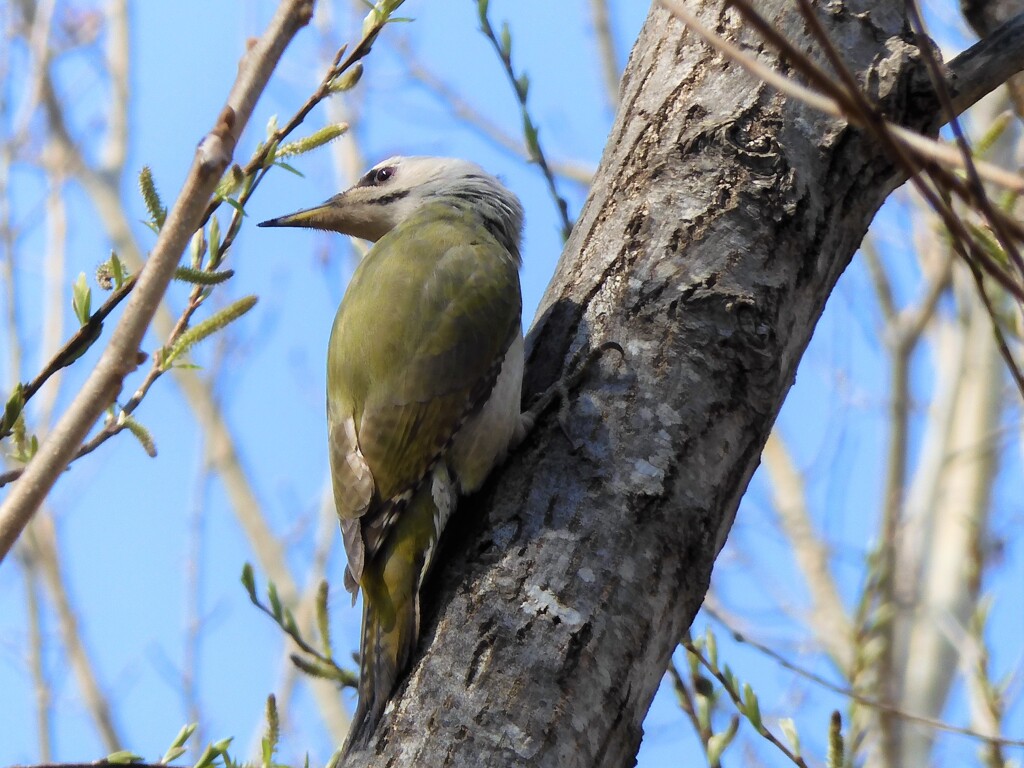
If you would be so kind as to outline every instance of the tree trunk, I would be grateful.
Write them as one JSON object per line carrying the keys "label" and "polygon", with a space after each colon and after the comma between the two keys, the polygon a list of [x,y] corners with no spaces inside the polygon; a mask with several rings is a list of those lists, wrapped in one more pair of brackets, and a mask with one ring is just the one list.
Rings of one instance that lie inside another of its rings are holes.
{"label": "tree trunk", "polygon": [[[863,134],[782,96],[722,57],[656,5],[638,38],[621,87],[620,109],[590,194],[530,333],[526,394],[539,393],[563,374],[574,351],[614,340],[625,350],[625,360],[607,353],[572,395],[568,431],[578,447],[575,451],[551,413],[478,497],[466,500],[451,524],[437,571],[428,586],[419,654],[367,752],[350,756],[348,766],[622,766],[634,764],[645,715],[671,654],[701,605],[715,560],[825,302],[883,200],[903,179],[879,147]],[[894,121],[935,133],[938,109],[898,2],[830,3],[821,20],[868,92]],[[688,0],[709,25],[771,66],[787,70],[732,9]],[[805,51],[812,46],[791,0],[765,0],[759,10]]]}

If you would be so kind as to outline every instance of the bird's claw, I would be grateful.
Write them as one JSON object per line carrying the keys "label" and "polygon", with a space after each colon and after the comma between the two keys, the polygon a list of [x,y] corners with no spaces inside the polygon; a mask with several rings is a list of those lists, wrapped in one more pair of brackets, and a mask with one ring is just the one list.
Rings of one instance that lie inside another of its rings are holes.
{"label": "bird's claw", "polygon": [[535,398],[529,409],[521,414],[514,442],[517,447],[531,433],[538,419],[552,404],[556,399],[559,401],[557,419],[562,432],[570,444],[573,454],[579,449],[580,445],[572,438],[569,428],[569,416],[570,394],[580,383],[590,366],[608,351],[615,351],[624,358],[624,351],[617,342],[610,341],[603,343],[594,349],[581,348],[573,357],[569,364],[570,373],[552,384],[547,390]]}

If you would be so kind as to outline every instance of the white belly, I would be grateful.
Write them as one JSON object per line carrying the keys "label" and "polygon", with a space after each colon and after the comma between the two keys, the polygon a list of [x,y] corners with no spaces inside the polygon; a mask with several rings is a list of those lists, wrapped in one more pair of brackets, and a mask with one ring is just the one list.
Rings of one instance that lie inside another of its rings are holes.
{"label": "white belly", "polygon": [[464,424],[455,439],[447,459],[447,463],[462,493],[472,493],[480,487],[493,467],[504,460],[519,421],[521,403],[524,360],[524,341],[521,331],[507,351],[502,367],[489,399],[478,413]]}

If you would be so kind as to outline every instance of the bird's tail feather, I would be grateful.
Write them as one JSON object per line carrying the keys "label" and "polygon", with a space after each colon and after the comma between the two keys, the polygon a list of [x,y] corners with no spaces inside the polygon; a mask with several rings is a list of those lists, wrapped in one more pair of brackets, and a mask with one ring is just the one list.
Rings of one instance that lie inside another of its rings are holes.
{"label": "bird's tail feather", "polygon": [[419,588],[426,573],[437,535],[433,527],[437,508],[428,482],[414,496],[399,517],[381,549],[364,567],[362,583],[363,609],[358,702],[344,752],[366,749],[396,685],[406,671],[417,644],[419,629]]}

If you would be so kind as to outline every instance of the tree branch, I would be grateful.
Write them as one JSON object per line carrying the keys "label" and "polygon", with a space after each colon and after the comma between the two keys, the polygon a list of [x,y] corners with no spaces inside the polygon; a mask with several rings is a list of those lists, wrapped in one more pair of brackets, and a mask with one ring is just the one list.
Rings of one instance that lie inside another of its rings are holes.
{"label": "tree branch", "polygon": [[[350,755],[345,765],[620,766],[634,760],[643,718],[671,655],[702,601],[714,562],[827,297],[861,241],[871,218],[905,173],[871,136],[767,88],[735,64],[709,53],[702,41],[655,5],[641,33],[622,81],[622,105],[593,185],[530,335],[525,397],[554,383],[577,350],[616,340],[627,352],[622,368],[602,360],[571,403],[574,451],[551,419],[544,422],[478,498],[468,499],[450,526],[442,566],[425,591],[422,654],[395,697],[368,752]],[[870,16],[836,12],[822,20],[859,82],[871,82],[873,98],[891,123],[934,135],[942,113],[924,75],[918,50],[904,40],[900,2],[877,3]],[[695,2],[702,22],[779,67],[754,31],[729,7]],[[758,7],[789,39],[802,39],[803,21],[787,0],[764,0]]]}
{"label": "tree branch", "polygon": [[124,378],[134,368],[139,345],[177,266],[181,254],[206,211],[207,203],[230,160],[239,135],[248,121],[257,99],[285,48],[295,34],[311,18],[312,0],[289,0],[281,4],[264,35],[247,52],[225,107],[212,131],[201,141],[182,190],[168,217],[135,289],[103,355],[72,404],[56,425],[0,507],[0,562],[6,556],[14,542],[98,418],[119,392]]}

